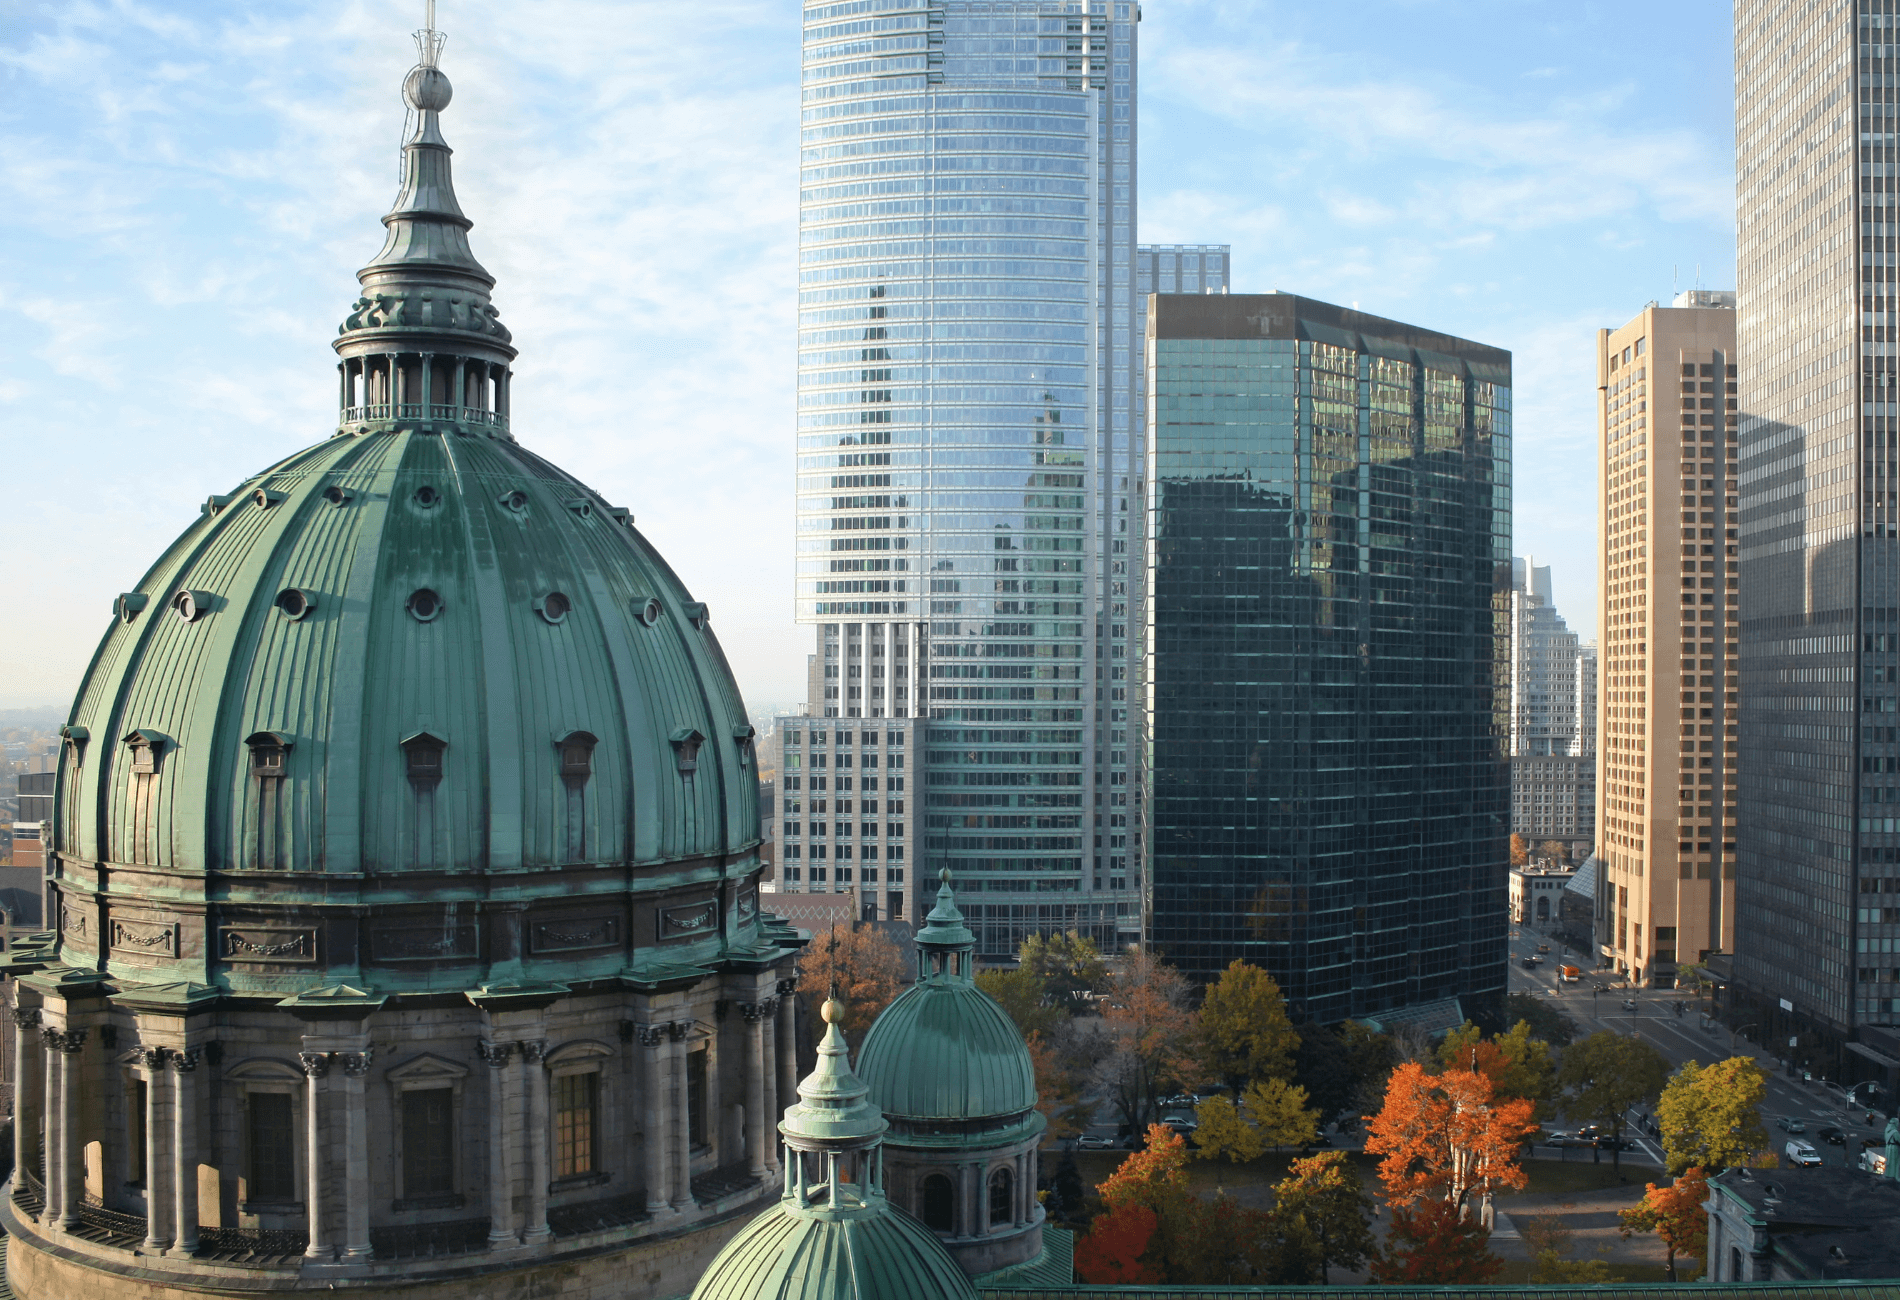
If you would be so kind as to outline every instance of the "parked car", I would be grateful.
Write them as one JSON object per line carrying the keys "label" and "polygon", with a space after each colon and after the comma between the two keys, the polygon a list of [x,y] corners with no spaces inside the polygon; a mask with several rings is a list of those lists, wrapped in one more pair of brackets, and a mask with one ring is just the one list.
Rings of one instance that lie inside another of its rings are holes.
{"label": "parked car", "polygon": [[1821,1166],[1823,1162],[1817,1150],[1806,1141],[1797,1139],[1786,1144],[1784,1148],[1784,1156],[1792,1167]]}
{"label": "parked car", "polygon": [[1628,1012],[1634,1013],[1640,1011],[1639,1004],[1632,998],[1625,998],[1622,1003],[1622,1009]]}
{"label": "parked car", "polygon": [[1199,1104],[1204,1099],[1196,1093],[1179,1093],[1170,1096],[1161,1098],[1159,1104],[1163,1107],[1184,1107],[1191,1108]]}
{"label": "parked car", "polygon": [[1830,1144],[1845,1147],[1846,1143],[1846,1133],[1840,1128],[1833,1125],[1826,1125],[1817,1130],[1817,1137]]}
{"label": "parked car", "polygon": [[1805,1122],[1799,1118],[1791,1117],[1783,1117],[1777,1121],[1777,1126],[1781,1131],[1791,1134],[1801,1134],[1806,1132]]}
{"label": "parked car", "polygon": [[1076,1141],[1076,1148],[1082,1150],[1110,1150],[1116,1148],[1117,1142],[1112,1135],[1093,1133],[1083,1133]]}
{"label": "parked car", "polygon": [[1581,1126],[1575,1131],[1577,1137],[1589,1140],[1594,1140],[1606,1136],[1606,1132],[1601,1125],[1592,1123]]}

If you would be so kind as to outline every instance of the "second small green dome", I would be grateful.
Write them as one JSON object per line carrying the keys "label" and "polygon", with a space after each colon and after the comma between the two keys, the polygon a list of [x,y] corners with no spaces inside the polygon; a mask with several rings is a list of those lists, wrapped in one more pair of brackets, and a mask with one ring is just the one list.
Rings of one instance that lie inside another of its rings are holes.
{"label": "second small green dome", "polygon": [[1033,1063],[1021,1033],[1001,1006],[967,979],[935,974],[912,986],[881,1014],[867,1034],[858,1056],[858,1074],[869,1086],[871,1099],[887,1114],[918,1119],[980,1119],[1014,1115],[1035,1108],[1038,1098]]}

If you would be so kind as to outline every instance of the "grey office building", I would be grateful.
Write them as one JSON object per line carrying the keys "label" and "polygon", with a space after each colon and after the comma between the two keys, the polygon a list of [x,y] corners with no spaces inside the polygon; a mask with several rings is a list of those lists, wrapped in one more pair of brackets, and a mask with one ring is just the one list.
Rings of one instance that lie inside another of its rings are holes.
{"label": "grey office building", "polygon": [[1896,285],[1896,20],[1893,0],[1821,8],[1742,0],[1736,10],[1738,360],[1726,399],[1738,411],[1739,471],[1726,542],[1739,552],[1740,629],[1739,794],[1733,983],[1738,1019],[1759,1024],[1760,1039],[1829,1074],[1892,1079],[1900,1044],[1900,617],[1900,511],[1896,503],[1896,351],[1900,344],[1900,285]]}
{"label": "grey office building", "polygon": [[1506,983],[1511,621],[1510,450],[1511,354],[1497,348],[1293,295],[1156,295],[1148,315],[1150,603],[1147,630],[1147,940],[1153,952],[1204,980],[1238,957],[1272,970],[1298,1014],[1321,1020],[1496,1018]]}

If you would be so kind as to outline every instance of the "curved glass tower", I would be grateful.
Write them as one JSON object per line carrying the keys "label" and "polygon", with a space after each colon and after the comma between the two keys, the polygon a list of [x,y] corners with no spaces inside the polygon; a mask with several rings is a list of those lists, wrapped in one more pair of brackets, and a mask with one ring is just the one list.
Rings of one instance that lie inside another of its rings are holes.
{"label": "curved glass tower", "polygon": [[797,801],[806,829],[848,812],[850,836],[802,846],[803,882],[788,851],[786,886],[882,893],[864,880],[864,826],[884,826],[871,850],[897,848],[913,866],[955,869],[984,953],[1003,954],[1030,931],[1079,927],[1112,944],[1119,924],[1135,936],[1139,828],[1129,826],[1127,681],[1139,618],[1139,449],[1130,445],[1133,394],[1135,5],[1086,0],[862,0],[805,8],[801,195],[797,610],[816,630],[809,710],[836,735],[877,734],[847,720],[876,719],[909,739],[909,845],[890,843],[888,776],[878,822],[865,822],[866,788],[842,785],[836,739],[828,756],[830,788],[785,789],[787,828]]}

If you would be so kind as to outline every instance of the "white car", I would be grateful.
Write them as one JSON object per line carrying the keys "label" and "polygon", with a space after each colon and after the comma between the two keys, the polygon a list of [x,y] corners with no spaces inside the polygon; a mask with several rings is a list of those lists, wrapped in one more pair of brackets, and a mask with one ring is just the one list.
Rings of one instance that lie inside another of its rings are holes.
{"label": "white car", "polygon": [[1798,1167],[1823,1165],[1823,1161],[1817,1150],[1808,1142],[1801,1140],[1787,1142],[1784,1148],[1784,1156],[1790,1165]]}

